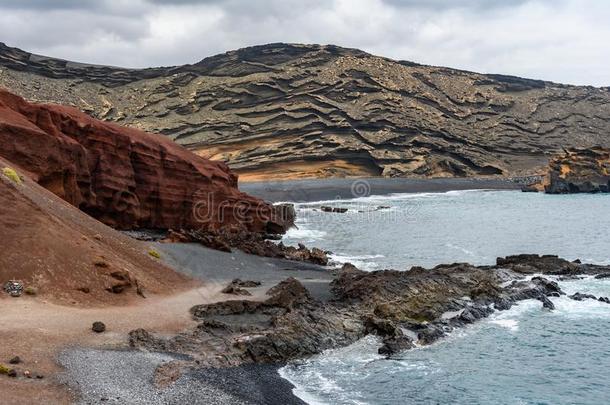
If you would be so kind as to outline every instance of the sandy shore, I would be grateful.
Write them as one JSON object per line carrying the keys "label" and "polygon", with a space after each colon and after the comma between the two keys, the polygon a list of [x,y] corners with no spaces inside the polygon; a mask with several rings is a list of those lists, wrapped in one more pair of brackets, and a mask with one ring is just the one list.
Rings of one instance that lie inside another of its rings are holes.
{"label": "sandy shore", "polygon": [[340,199],[347,199],[372,195],[384,195],[396,193],[441,192],[456,190],[479,189],[513,190],[521,188],[521,185],[508,179],[442,178],[435,179],[375,178],[363,178],[359,179],[326,179],[252,182],[240,182],[240,190],[272,202],[288,201],[293,202],[307,202]]}

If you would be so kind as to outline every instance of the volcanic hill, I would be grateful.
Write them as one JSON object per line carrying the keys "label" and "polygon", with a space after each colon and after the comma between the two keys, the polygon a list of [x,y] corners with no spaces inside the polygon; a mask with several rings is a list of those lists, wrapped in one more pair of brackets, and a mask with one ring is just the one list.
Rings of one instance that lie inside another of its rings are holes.
{"label": "volcanic hill", "polygon": [[30,100],[73,105],[97,118],[165,135],[202,156],[224,161],[245,180],[310,177],[383,176],[441,177],[499,175],[504,176],[540,174],[551,156],[567,148],[610,147],[610,89],[567,85],[500,75],[481,74],[378,57],[358,50],[332,46],[283,44],[279,43],[246,48],[207,58],[195,64],[165,68],[127,69],[82,64],[35,55],[0,44],[0,85]]}

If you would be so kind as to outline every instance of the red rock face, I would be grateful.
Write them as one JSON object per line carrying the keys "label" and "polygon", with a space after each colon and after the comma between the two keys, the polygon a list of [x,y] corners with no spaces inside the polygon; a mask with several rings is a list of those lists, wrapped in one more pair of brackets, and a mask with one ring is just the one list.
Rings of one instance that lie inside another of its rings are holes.
{"label": "red rock face", "polygon": [[237,178],[224,163],[210,161],[195,155],[164,137],[96,120],[73,108],[55,105],[32,104],[0,88],[0,155],[18,166],[44,187],[108,225],[122,229],[144,228],[205,229],[235,227],[252,231],[266,231],[270,221],[282,223],[281,218],[275,218],[273,207],[256,198],[240,192],[237,188]]}

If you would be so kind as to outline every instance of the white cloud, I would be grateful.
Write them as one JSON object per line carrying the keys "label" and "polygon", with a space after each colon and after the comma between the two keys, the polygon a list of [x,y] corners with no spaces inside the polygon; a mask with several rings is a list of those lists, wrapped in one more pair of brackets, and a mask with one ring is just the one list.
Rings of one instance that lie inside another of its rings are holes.
{"label": "white cloud", "polygon": [[87,62],[136,67],[193,63],[207,56],[245,46],[275,42],[329,43],[362,49],[375,54],[422,63],[447,66],[483,72],[510,74],[577,84],[610,85],[610,24],[610,4],[602,0],[316,0],[305,1],[285,0],[119,0],[85,1],[0,0],[0,41],[33,52]]}

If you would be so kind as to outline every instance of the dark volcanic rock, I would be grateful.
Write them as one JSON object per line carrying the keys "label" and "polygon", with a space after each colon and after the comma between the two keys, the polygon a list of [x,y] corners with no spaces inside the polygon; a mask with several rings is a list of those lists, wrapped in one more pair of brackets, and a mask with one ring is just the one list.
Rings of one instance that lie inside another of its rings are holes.
{"label": "dark volcanic rock", "polygon": [[564,148],[601,146],[610,147],[610,93],[605,89],[564,85],[501,75],[487,75],[440,67],[426,66],[374,56],[358,50],[332,46],[285,44],[278,43],[241,49],[210,57],[192,65],[138,70],[86,65],[35,55],[0,44],[0,85],[28,99],[77,106],[98,118],[164,134],[205,157],[226,161],[242,178],[362,176],[418,176],[429,177],[538,174],[546,165],[549,157]]}
{"label": "dark volcanic rock", "polygon": [[227,229],[216,231],[186,230],[169,232],[168,237],[161,242],[196,242],[213,249],[228,252],[233,248],[239,249],[246,253],[266,257],[281,258],[298,261],[304,261],[323,266],[327,265],[329,261],[328,254],[320,249],[314,247],[310,249],[301,244],[296,247],[290,246],[286,246],[281,242],[277,244],[272,242],[267,239],[267,235],[255,232],[251,232],[236,228],[227,227]]}
{"label": "dark volcanic rock", "polygon": [[574,294],[567,297],[570,298],[570,299],[578,301],[582,301],[586,299],[590,299],[597,300],[597,297],[593,295],[589,294],[586,294],[578,292]]}
{"label": "dark volcanic rock", "polygon": [[231,226],[258,232],[284,232],[292,223],[294,216],[287,207],[276,208],[258,199],[240,192],[237,187],[237,177],[223,163],[210,161],[193,154],[162,136],[150,134],[137,130],[99,121],[73,108],[54,105],[31,104],[17,96],[0,89],[0,155],[26,171],[36,182],[90,215],[109,225],[122,229],[137,228],[164,228],[217,229]]}
{"label": "dark volcanic rock", "polygon": [[97,321],[93,323],[92,327],[92,331],[98,333],[102,333],[106,331],[106,325],[102,322]]}
{"label": "dark volcanic rock", "polygon": [[[554,274],[563,272],[568,262],[552,256],[523,255],[500,259],[501,265],[476,267],[468,264],[441,265],[429,270],[415,267],[408,271],[389,270],[370,272],[361,271],[351,266],[345,266],[332,283],[333,299],[327,302],[317,302],[298,280],[289,278],[268,291],[268,297],[265,301],[235,300],[195,306],[190,312],[199,324],[196,329],[169,339],[156,337],[143,330],[131,332],[130,339],[131,346],[182,353],[189,356],[199,363],[214,366],[238,365],[245,363],[281,363],[319,353],[327,349],[347,345],[369,334],[378,335],[382,341],[378,352],[388,356],[414,346],[413,338],[421,345],[430,344],[442,338],[455,329],[471,324],[492,314],[495,309],[508,308],[519,300],[536,299],[543,303],[543,307],[551,310],[555,308],[549,297],[563,294],[557,283],[540,276],[529,279],[509,268],[537,268],[539,273]],[[575,274],[592,274],[608,271],[609,267],[572,263],[571,272]]]}

